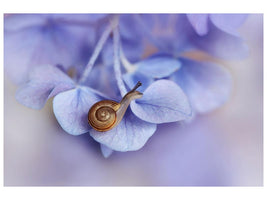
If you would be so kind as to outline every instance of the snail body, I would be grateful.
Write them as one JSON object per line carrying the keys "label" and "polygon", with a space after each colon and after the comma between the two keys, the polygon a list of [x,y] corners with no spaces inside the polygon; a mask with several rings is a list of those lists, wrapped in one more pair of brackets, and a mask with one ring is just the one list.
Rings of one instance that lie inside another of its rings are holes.
{"label": "snail body", "polygon": [[96,103],[91,107],[88,113],[88,123],[96,130],[102,132],[110,130],[118,124],[119,124],[123,117],[131,101],[135,99],[141,98],[143,94],[138,91],[136,91],[137,88],[141,86],[141,82],[138,82],[134,88],[125,95],[119,103],[115,101],[109,100],[103,100]]}

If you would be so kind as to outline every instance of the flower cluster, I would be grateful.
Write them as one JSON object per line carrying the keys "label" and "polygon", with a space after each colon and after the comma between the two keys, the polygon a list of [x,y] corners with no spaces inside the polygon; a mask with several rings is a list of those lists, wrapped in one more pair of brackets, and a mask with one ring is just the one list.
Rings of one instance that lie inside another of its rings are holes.
{"label": "flower cluster", "polygon": [[[95,14],[14,14],[5,16],[4,26],[5,30],[4,38],[5,44],[4,48],[5,70],[10,79],[19,85],[16,98],[21,104],[34,109],[41,109],[49,98],[54,97],[53,104],[53,110],[57,120],[63,129],[69,134],[76,135],[88,133],[100,144],[103,155],[107,157],[114,151],[132,151],[140,149],[155,132],[157,124],[190,120],[199,113],[207,113],[219,107],[228,100],[231,90],[231,76],[227,69],[214,62],[200,60],[189,54],[200,53],[222,59],[237,59],[244,58],[248,51],[247,46],[239,35],[237,29],[243,23],[247,16],[242,14],[126,14],[119,15]],[[138,90],[143,93],[143,97],[132,102],[126,112],[121,122],[111,130],[101,133],[95,130],[88,124],[87,117],[88,111],[94,103],[106,99],[111,99],[118,102],[139,80],[143,85]]]}

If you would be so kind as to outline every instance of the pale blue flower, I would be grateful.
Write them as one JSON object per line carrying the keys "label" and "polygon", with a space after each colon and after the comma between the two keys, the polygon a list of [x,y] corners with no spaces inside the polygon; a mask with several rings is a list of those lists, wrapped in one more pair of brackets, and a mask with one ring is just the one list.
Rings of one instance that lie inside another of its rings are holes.
{"label": "pale blue flower", "polygon": [[[189,120],[198,113],[207,113],[222,106],[228,99],[231,93],[231,76],[227,69],[217,63],[197,60],[185,57],[184,54],[191,51],[204,52],[210,56],[230,59],[243,58],[247,53],[247,48],[237,29],[245,21],[246,15],[170,14],[128,14],[116,15],[96,14],[92,15],[88,14],[71,15],[65,14],[54,15],[50,14],[19,14],[5,17],[5,70],[12,80],[20,85],[16,95],[17,100],[25,106],[36,109],[41,109],[49,98],[54,97],[53,104],[53,110],[57,120],[62,128],[68,133],[72,135],[90,134],[100,145],[102,153],[106,157],[110,156],[113,151],[134,151],[143,147],[148,140],[155,132],[158,124]],[[137,89],[143,93],[143,98],[132,101],[120,124],[106,132],[100,133],[88,125],[87,116],[89,110],[93,104],[104,99],[119,101],[140,80],[143,86]]]}

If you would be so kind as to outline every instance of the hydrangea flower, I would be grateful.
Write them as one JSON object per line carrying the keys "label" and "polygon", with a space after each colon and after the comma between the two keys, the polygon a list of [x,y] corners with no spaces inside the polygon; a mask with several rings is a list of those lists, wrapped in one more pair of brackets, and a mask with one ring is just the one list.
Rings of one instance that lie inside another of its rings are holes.
{"label": "hydrangea flower", "polygon": [[168,53],[175,56],[179,56],[182,52],[196,50],[203,51],[213,56],[225,59],[231,59],[244,58],[248,53],[248,47],[239,35],[237,31],[238,27],[243,23],[247,15],[241,14],[215,14],[211,15],[205,14],[152,14],[154,15],[147,14],[145,15],[135,15],[136,23],[139,23],[142,31],[147,37],[150,42],[162,52]]}
{"label": "hydrangea flower", "polygon": [[247,17],[247,14],[188,14],[187,17],[194,30],[194,35],[192,38],[192,42],[194,45],[194,47],[206,52],[213,56],[215,56],[224,59],[242,59],[248,55],[248,48],[243,39],[239,35],[237,30],[244,22]]}
{"label": "hydrangea flower", "polygon": [[94,29],[89,25],[105,17],[105,15],[99,15],[77,14],[73,15],[51,14],[12,14],[5,17],[4,26],[4,43],[5,41],[4,50],[4,63],[6,71],[11,79],[18,84],[24,83],[28,78],[28,73],[36,66],[42,64],[62,65],[65,69],[69,69],[72,65],[84,65],[87,61],[90,51],[86,50],[88,45],[95,45],[95,36]]}
{"label": "hydrangea flower", "polygon": [[[96,102],[105,99],[110,99],[103,94],[89,87],[82,85],[86,78],[98,55],[114,24],[103,33],[103,34],[84,72],[85,75],[77,82],[73,80],[62,70],[58,66],[48,65],[42,65],[34,68],[29,77],[29,81],[20,87],[16,95],[17,100],[24,105],[32,108],[39,109],[43,107],[48,98],[55,96],[53,103],[53,108],[56,118],[63,129],[70,134],[74,135],[78,135],[90,132],[91,136],[97,141],[104,145],[102,148],[105,153],[108,148],[117,151],[131,151],[140,149],[152,135],[156,129],[156,124],[183,120],[191,116],[191,108],[184,93],[174,82],[165,80],[158,81],[151,85],[144,91],[144,95],[142,99],[132,102],[131,107],[126,113],[120,124],[113,129],[104,133],[100,133],[92,129],[87,122],[87,115],[89,108]],[[116,78],[122,96],[126,93],[126,89],[122,80],[119,62],[119,32],[114,30],[114,63],[115,77],[109,78]],[[108,154],[102,153],[106,156]]]}
{"label": "hydrangea flower", "polygon": [[[63,129],[68,133],[72,135],[90,134],[101,146],[102,154],[106,157],[110,156],[113,150],[118,151],[132,151],[140,149],[155,132],[158,124],[187,120],[197,113],[204,113],[209,112],[221,106],[228,99],[231,89],[231,76],[227,70],[214,62],[200,61],[182,56],[189,50],[200,50],[218,57],[237,58],[245,55],[246,49],[241,37],[237,34],[236,29],[243,21],[244,17],[237,17],[231,24],[226,25],[225,20],[230,16],[196,15],[175,14],[167,15],[146,14],[118,15],[95,15],[83,14],[81,15],[18,15],[10,16],[5,19],[5,69],[14,81],[21,84],[15,96],[19,102],[28,107],[35,109],[41,109],[49,98],[54,97],[53,104],[53,110],[57,120]],[[132,101],[121,122],[111,130],[101,133],[93,129],[87,122],[87,114],[93,104],[104,99],[119,101],[139,80],[143,85],[138,90],[143,93],[143,98]],[[149,57],[144,58],[144,54],[152,47],[152,52]],[[157,52],[153,54],[155,47]],[[11,56],[15,54],[15,59]],[[21,52],[22,47],[25,51]]]}
{"label": "hydrangea flower", "polygon": [[[166,55],[155,55],[133,65],[129,66],[131,72],[124,74],[124,80],[131,88],[137,79],[145,83],[145,87],[160,79],[167,79],[172,80],[178,84],[186,94],[193,109],[194,114],[199,113],[207,113],[221,106],[226,102],[230,95],[232,82],[230,73],[224,68],[216,63],[199,61],[186,58],[176,58]],[[164,62],[164,69],[160,66]]]}

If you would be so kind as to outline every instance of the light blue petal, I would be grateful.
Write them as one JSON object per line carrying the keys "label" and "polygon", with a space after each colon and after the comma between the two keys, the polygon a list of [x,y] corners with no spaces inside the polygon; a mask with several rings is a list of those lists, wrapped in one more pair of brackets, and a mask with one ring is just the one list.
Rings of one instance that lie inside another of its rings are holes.
{"label": "light blue petal", "polygon": [[39,26],[42,24],[44,24],[46,19],[47,15],[43,14],[11,14],[4,17],[4,27],[5,31],[16,31],[20,29],[30,28],[31,27],[35,26]]}
{"label": "light blue petal", "polygon": [[221,66],[214,63],[204,62],[199,62],[187,59],[180,59],[183,65],[183,67],[177,72],[172,77],[183,90],[187,95],[193,108],[195,112],[204,113],[209,112],[219,107],[227,101],[230,95],[231,91],[231,87],[232,83],[231,76],[227,69],[226,69]]}
{"label": "light blue petal", "polygon": [[248,47],[242,38],[234,35],[228,34],[214,26],[213,24],[210,24],[210,28],[209,33],[201,37],[197,35],[191,38],[191,42],[195,45],[195,47],[208,53],[213,56],[224,59],[242,59],[248,55]]}
{"label": "light blue petal", "polygon": [[36,49],[35,47],[41,42],[41,38],[38,36],[40,36],[37,30],[21,30],[21,31],[13,33],[6,33],[5,31],[4,38],[4,68],[6,73],[11,80],[17,84],[24,83],[27,81],[29,71],[33,68],[33,63],[31,63],[34,58],[34,53]]}
{"label": "light blue petal", "polygon": [[140,29],[143,31],[146,36],[146,40],[147,38],[152,44],[158,48],[159,52],[165,52],[177,55],[186,49],[190,47],[190,34],[194,31],[185,14],[169,14],[165,15],[161,14],[156,14],[148,17],[150,19],[145,19],[143,16],[136,20],[138,24]]}
{"label": "light blue petal", "polygon": [[207,34],[209,29],[208,28],[208,14],[187,14],[187,17],[192,26],[198,35],[202,36]]}
{"label": "light blue petal", "polygon": [[162,123],[173,122],[182,120],[190,118],[191,114],[191,108],[189,104],[188,100],[186,96],[182,90],[177,84],[172,81],[166,80],[158,80],[152,84],[146,89],[142,98],[136,100],[136,102],[132,102],[130,106],[134,114],[140,118],[148,122],[155,123]]}
{"label": "light blue petal", "polygon": [[215,26],[224,31],[227,33],[235,35],[239,35],[237,31],[238,28],[243,24],[246,19],[248,15],[246,14],[211,14],[210,17],[210,19]]}
{"label": "light blue petal", "polygon": [[70,77],[69,77],[58,68],[54,66],[50,65],[42,65],[34,68],[31,72],[29,78],[29,82],[23,85],[17,90],[16,95],[16,99],[22,104],[28,107],[35,109],[41,109],[49,98],[54,96],[59,93],[73,88],[75,87],[74,83]]}
{"label": "light blue petal", "polygon": [[91,135],[95,140],[111,149],[124,152],[127,151],[134,151],[139,149],[142,148],[147,141],[153,134],[156,130],[156,124],[149,123],[142,120],[138,118],[128,109],[124,117],[120,123],[115,127],[109,131],[105,132],[99,132],[93,129],[89,131]]}
{"label": "light blue petal", "polygon": [[125,55],[130,62],[135,62],[141,59],[142,54],[143,56],[145,43],[143,37],[144,37],[142,29],[141,29],[136,21],[135,16],[134,14],[121,14],[120,17],[119,27],[120,33],[121,44]]}
{"label": "light blue petal", "polygon": [[[27,15],[21,14],[8,17],[5,23],[6,29],[5,27],[4,41],[5,61],[4,66],[8,76],[10,76],[11,80],[18,84],[24,83],[27,79],[28,73],[34,66],[42,64],[53,64],[51,65],[61,64],[67,69],[81,61],[82,57],[82,46],[84,46],[84,36],[91,33],[83,26],[73,26],[53,19],[51,15]],[[13,21],[17,21],[17,27],[19,28],[14,31],[10,31],[10,23]],[[29,20],[28,23],[22,23],[18,16],[25,20]],[[12,21],[11,18],[15,18]]]}
{"label": "light blue petal", "polygon": [[74,89],[61,93],[56,96],[53,101],[53,109],[57,120],[63,129],[68,133],[72,135],[78,135],[86,133],[91,129],[90,125],[88,123],[88,119],[87,115],[89,110],[93,104],[103,99],[94,93],[90,88],[86,87],[79,87]]}
{"label": "light blue petal", "polygon": [[180,68],[181,64],[178,60],[168,56],[153,56],[153,57],[143,60],[137,63],[136,62],[137,69],[136,71],[142,74],[152,78],[162,78],[170,76],[172,73],[176,71]]}
{"label": "light blue petal", "polygon": [[89,23],[96,22],[106,17],[109,14],[102,14],[98,13],[96,14],[53,14],[53,18],[57,20],[60,20],[65,21],[70,23],[74,22],[79,23],[85,23],[85,24],[89,22]]}
{"label": "light blue petal", "polygon": [[102,144],[100,144],[100,148],[103,156],[106,158],[108,158],[113,152],[113,150]]}

